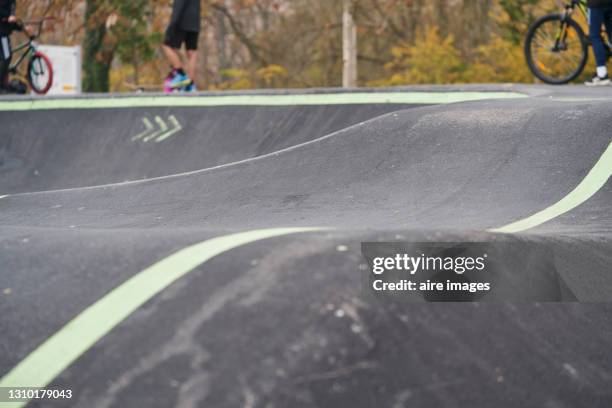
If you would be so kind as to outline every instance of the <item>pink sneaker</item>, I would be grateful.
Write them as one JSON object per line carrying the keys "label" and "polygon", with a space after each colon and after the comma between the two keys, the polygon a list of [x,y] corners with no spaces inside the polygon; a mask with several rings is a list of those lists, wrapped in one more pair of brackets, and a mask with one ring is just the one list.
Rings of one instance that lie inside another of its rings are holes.
{"label": "pink sneaker", "polygon": [[175,71],[173,69],[167,76],[164,81],[163,86],[163,92],[166,93],[171,93],[175,91],[176,90],[172,88],[171,84],[173,79],[175,75]]}

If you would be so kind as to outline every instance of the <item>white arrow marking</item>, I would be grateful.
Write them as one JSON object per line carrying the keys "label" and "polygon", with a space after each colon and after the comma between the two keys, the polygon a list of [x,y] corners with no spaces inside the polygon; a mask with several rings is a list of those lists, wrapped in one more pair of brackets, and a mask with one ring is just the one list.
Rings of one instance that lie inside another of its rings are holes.
{"label": "white arrow marking", "polygon": [[135,136],[130,140],[134,141],[138,140],[144,137],[155,128],[153,126],[152,124],[148,118],[145,117],[141,119],[146,128],[146,130]]}
{"label": "white arrow marking", "polygon": [[155,141],[157,143],[161,142],[169,138],[183,129],[181,125],[177,119],[174,115],[169,116],[169,120],[174,127],[174,129],[160,135]]}
{"label": "white arrow marking", "polygon": [[155,132],[152,134],[144,138],[143,141],[146,142],[155,138],[163,134],[168,131],[168,127],[167,125],[161,117],[157,116],[156,115],[155,120],[160,128],[160,130]]}

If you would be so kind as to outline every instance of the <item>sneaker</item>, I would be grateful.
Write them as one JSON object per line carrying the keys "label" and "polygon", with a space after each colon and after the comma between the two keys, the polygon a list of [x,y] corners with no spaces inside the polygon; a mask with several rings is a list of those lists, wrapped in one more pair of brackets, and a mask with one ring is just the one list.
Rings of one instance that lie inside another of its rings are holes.
{"label": "sneaker", "polygon": [[197,90],[196,86],[193,80],[184,88],[185,93],[186,92],[196,92]]}
{"label": "sneaker", "polygon": [[173,69],[166,77],[163,84],[163,92],[166,93],[171,93],[175,90],[171,87],[171,83],[175,75],[175,71]]}
{"label": "sneaker", "polygon": [[590,81],[586,81],[584,85],[591,86],[595,86],[610,85],[611,82],[608,75],[602,78],[595,74]]}
{"label": "sneaker", "polygon": [[171,80],[169,84],[171,89],[176,90],[181,89],[179,88],[184,88],[190,84],[191,83],[191,79],[186,75],[182,73],[178,72],[176,72],[174,76]]}

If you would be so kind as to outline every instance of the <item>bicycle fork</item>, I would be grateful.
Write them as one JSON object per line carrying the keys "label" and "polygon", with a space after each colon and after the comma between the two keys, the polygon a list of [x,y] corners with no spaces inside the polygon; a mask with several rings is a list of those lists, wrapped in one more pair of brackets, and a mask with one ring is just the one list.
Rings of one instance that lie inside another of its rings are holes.
{"label": "bicycle fork", "polygon": [[567,48],[567,38],[568,32],[567,27],[573,13],[573,7],[569,6],[566,6],[559,24],[559,28],[555,37],[555,42],[554,46],[552,50],[554,52],[565,51]]}

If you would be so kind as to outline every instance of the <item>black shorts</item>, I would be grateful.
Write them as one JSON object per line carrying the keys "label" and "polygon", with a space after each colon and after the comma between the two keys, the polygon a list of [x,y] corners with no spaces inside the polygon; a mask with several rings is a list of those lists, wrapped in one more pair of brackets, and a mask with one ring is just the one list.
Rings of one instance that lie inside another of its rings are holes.
{"label": "black shorts", "polygon": [[166,45],[179,50],[184,42],[187,50],[197,50],[198,44],[199,33],[195,32],[187,31],[179,29],[174,29],[171,27],[169,27],[166,32],[164,42],[165,46]]}

